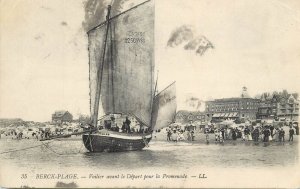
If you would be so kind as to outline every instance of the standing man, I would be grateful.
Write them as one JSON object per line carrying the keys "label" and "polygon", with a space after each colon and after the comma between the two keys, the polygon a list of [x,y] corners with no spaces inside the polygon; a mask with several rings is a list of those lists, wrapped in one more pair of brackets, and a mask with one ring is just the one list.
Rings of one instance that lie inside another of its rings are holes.
{"label": "standing man", "polygon": [[250,131],[247,125],[246,128],[244,130],[245,140],[248,141],[249,139]]}
{"label": "standing man", "polygon": [[272,124],[270,127],[271,137],[273,137],[274,126]]}
{"label": "standing man", "polygon": [[284,136],[285,136],[285,132],[282,127],[281,130],[279,132],[279,138],[280,142],[284,142],[285,141]]}
{"label": "standing man", "polygon": [[169,126],[167,133],[167,141],[171,141],[171,134],[172,136],[171,128]]}
{"label": "standing man", "polygon": [[259,131],[257,127],[253,130],[253,137],[255,142],[258,142],[259,135]]}
{"label": "standing man", "polygon": [[293,137],[294,133],[295,133],[293,128],[292,127],[291,125],[289,132],[289,141],[293,141]]}
{"label": "standing man", "polygon": [[117,125],[115,119],[115,117],[113,116],[111,116],[111,130],[114,131],[118,131]]}
{"label": "standing man", "polygon": [[206,138],[206,143],[209,143],[209,129],[207,127],[204,131]]}
{"label": "standing man", "polygon": [[[128,116],[126,116],[125,125],[125,126],[127,133],[128,133],[132,132],[130,130],[130,126],[131,122],[128,118]],[[144,126],[142,127],[144,128]],[[143,129],[143,130],[144,130],[145,129]]]}
{"label": "standing man", "polygon": [[236,129],[232,129],[232,139],[235,140],[237,139],[237,136]]}
{"label": "standing man", "polygon": [[299,135],[299,128],[298,123],[295,127],[296,131],[296,135]]}
{"label": "standing man", "polygon": [[263,132],[264,136],[264,140],[262,141],[267,142],[269,141],[270,132],[268,128],[265,128]]}
{"label": "standing man", "polygon": [[223,126],[221,129],[221,134],[224,141],[225,139],[225,131]]}

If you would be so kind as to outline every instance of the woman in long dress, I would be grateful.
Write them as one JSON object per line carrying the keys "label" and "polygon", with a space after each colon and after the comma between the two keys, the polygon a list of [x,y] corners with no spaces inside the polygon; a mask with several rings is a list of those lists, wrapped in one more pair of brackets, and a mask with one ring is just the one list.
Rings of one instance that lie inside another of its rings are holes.
{"label": "woman in long dress", "polygon": [[172,132],[171,137],[172,141],[177,142],[178,140],[178,134],[175,129],[174,131],[173,129],[173,134]]}
{"label": "woman in long dress", "polygon": [[219,140],[219,130],[217,129],[215,129],[214,133],[215,131],[215,142],[217,143]]}
{"label": "woman in long dress", "polygon": [[274,128],[274,136],[273,140],[276,142],[280,141],[279,140],[279,131],[277,127],[275,130]]}
{"label": "woman in long dress", "polygon": [[232,132],[232,139],[235,140],[237,139],[237,134],[235,129],[233,129]]}

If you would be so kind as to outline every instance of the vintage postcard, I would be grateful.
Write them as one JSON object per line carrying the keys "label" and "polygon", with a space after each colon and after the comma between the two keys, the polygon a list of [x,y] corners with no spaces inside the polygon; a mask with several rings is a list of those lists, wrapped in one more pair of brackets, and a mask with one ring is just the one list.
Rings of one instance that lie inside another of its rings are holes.
{"label": "vintage postcard", "polygon": [[300,188],[299,136],[300,46],[300,0],[229,0],[225,1],[195,0],[55,0],[0,0],[0,188],[7,188],[247,188]]}

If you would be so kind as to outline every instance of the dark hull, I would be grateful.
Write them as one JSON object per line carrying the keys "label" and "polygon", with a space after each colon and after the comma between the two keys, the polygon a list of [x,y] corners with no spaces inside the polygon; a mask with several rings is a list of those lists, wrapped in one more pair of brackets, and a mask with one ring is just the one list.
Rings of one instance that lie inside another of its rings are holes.
{"label": "dark hull", "polygon": [[91,152],[102,152],[106,151],[110,152],[127,151],[132,151],[141,150],[146,146],[147,146],[153,136],[150,134],[136,134],[122,133],[111,131],[106,130],[102,130],[95,133],[82,135],[83,142],[85,147]]}

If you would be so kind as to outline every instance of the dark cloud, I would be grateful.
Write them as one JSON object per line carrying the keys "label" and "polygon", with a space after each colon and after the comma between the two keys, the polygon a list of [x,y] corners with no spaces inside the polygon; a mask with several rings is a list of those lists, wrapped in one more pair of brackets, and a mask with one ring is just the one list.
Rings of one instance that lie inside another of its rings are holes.
{"label": "dark cloud", "polygon": [[190,26],[184,25],[180,27],[175,29],[172,33],[168,41],[167,45],[170,47],[174,47],[180,45],[180,44],[193,38],[194,37],[194,33],[192,27]]}
{"label": "dark cloud", "polygon": [[196,50],[196,54],[203,55],[205,51],[209,48],[212,48],[213,50],[214,47],[210,41],[204,36],[199,36],[189,41],[184,47],[185,50]]}
{"label": "dark cloud", "polygon": [[87,31],[105,21],[106,14],[107,10],[107,6],[111,3],[112,6],[111,15],[115,15],[123,11],[123,7],[125,2],[129,0],[115,0],[111,2],[110,0],[107,1],[103,0],[86,0],[84,3],[85,16],[85,20],[83,21],[82,25],[85,31]]}
{"label": "dark cloud", "polygon": [[201,35],[197,35],[192,26],[183,25],[183,26],[176,28],[172,33],[167,43],[167,46],[171,47],[175,47],[179,45],[184,44],[183,48],[185,49],[183,50],[191,50],[195,51],[196,54],[202,56],[207,49],[212,48],[213,50],[214,46],[212,44],[205,36]]}
{"label": "dark cloud", "polygon": [[63,21],[61,23],[62,26],[67,26],[68,25],[67,22]]}

